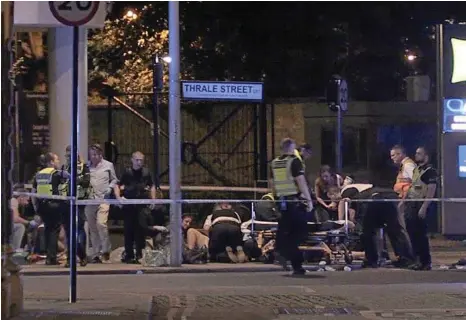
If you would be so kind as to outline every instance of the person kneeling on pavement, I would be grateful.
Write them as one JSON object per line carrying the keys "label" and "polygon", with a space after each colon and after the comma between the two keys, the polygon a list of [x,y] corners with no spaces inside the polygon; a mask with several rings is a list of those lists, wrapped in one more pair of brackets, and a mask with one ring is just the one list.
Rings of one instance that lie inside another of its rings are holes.
{"label": "person kneeling on pavement", "polygon": [[223,262],[244,263],[247,259],[243,249],[243,245],[241,227],[241,219],[239,215],[229,203],[218,203],[214,208],[211,219],[211,225],[209,233],[209,249],[210,261],[215,262]]}
{"label": "person kneeling on pavement", "polygon": [[395,202],[378,202],[373,200],[397,199],[398,195],[391,189],[378,188],[371,184],[348,184],[342,190],[341,194],[342,200],[339,207],[340,211],[344,209],[344,201],[368,199],[373,201],[367,202],[352,202],[357,205],[359,214],[363,217],[363,244],[365,252],[365,260],[362,267],[368,267],[375,268],[379,267],[379,255],[375,238],[376,232],[385,225],[388,235],[393,247],[400,255],[400,259],[393,264],[397,267],[408,267],[413,261],[412,250],[406,230],[400,222],[398,218],[398,212]]}

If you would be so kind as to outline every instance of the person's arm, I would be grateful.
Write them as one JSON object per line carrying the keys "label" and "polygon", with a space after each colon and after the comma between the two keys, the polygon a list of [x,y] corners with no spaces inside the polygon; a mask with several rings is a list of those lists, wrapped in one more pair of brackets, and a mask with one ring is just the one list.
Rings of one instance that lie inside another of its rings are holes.
{"label": "person's arm", "polygon": [[210,215],[208,215],[204,223],[203,228],[204,230],[209,231],[211,227],[212,223],[212,214]]}
{"label": "person's arm", "polygon": [[118,183],[118,181],[115,170],[113,163],[109,163],[110,171],[109,169],[110,178],[109,176],[110,183],[109,181],[109,186],[112,190]]}
{"label": "person's arm", "polygon": [[[31,200],[35,212],[38,213],[38,201],[36,197],[32,197]],[[33,184],[32,188],[31,193],[36,193],[37,191],[37,183],[36,176],[34,176],[33,180]]]}
{"label": "person's arm", "polygon": [[291,173],[298,187],[301,194],[301,197],[305,199],[307,202],[308,210],[312,210],[313,208],[312,200],[310,194],[308,185],[306,179],[304,175],[304,169],[301,161],[297,158],[295,158],[291,164]]}
{"label": "person's arm", "polygon": [[319,186],[319,178],[315,179],[314,190],[316,197],[317,202],[323,206],[324,208],[328,208],[329,207],[321,197],[321,190]]}
{"label": "person's arm", "polygon": [[[427,171],[421,176],[421,179],[423,183],[427,184],[427,186],[426,199],[430,199],[434,198],[436,190],[437,182],[437,175],[436,170],[432,168]],[[425,200],[422,205],[420,209],[420,213],[422,213],[425,215],[426,212],[431,203],[431,201],[427,200]]]}
{"label": "person's arm", "polygon": [[12,198],[10,201],[10,207],[12,211],[12,215],[13,223],[18,223],[26,225],[29,224],[29,221],[21,217],[19,213],[19,204],[17,199],[16,198]]}
{"label": "person's arm", "polygon": [[113,187],[114,192],[116,200],[120,200],[122,199],[121,192],[124,188],[128,181],[128,176],[126,170],[122,175],[119,182]]}
{"label": "person's arm", "polygon": [[150,198],[153,199],[157,199],[156,188],[152,178],[152,175],[149,173],[148,172],[147,177],[146,184],[150,191]]}

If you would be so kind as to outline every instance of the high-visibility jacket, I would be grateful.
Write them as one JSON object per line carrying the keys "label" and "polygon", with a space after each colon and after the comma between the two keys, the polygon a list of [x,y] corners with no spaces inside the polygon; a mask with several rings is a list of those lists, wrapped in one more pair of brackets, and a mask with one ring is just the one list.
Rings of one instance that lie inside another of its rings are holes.
{"label": "high-visibility jacket", "polygon": [[400,198],[405,198],[409,189],[410,188],[412,183],[411,181],[407,181],[405,177],[403,175],[405,165],[409,163],[411,164],[415,164],[414,161],[409,158],[407,158],[407,159],[403,161],[400,167],[396,180],[396,182],[393,189],[398,194]]}
{"label": "high-visibility jacket", "polygon": [[419,167],[419,166],[415,168],[413,175],[412,183],[408,191],[408,192],[407,196],[412,199],[421,199],[426,197],[427,195],[427,184],[425,184],[422,180],[422,175],[430,169],[433,167],[429,165],[428,165],[424,167]]}
{"label": "high-visibility jacket", "polygon": [[54,192],[52,183],[53,177],[57,170],[53,168],[46,168],[41,170],[37,173],[35,177],[37,186],[36,189],[37,194],[42,195],[49,195],[47,196],[56,195],[66,195],[66,185],[62,185],[62,184],[58,186],[58,192]]}
{"label": "high-visibility jacket", "polygon": [[[77,195],[78,199],[85,199],[87,198],[89,194],[89,190],[88,188],[84,188],[80,185],[78,183],[77,190]],[[80,161],[78,161],[77,168],[77,175],[78,179],[82,177],[84,169],[84,165],[85,164]],[[67,189],[62,191],[65,192],[69,195],[71,190],[70,191],[70,186],[67,184],[65,188]],[[67,170],[70,174],[71,172],[71,168],[69,167],[68,166]]]}
{"label": "high-visibility jacket", "polygon": [[281,158],[277,158],[273,160],[271,165],[272,169],[273,179],[274,192],[275,196],[280,197],[297,195],[299,194],[299,190],[291,173],[291,165],[296,156],[287,156],[282,159]]}

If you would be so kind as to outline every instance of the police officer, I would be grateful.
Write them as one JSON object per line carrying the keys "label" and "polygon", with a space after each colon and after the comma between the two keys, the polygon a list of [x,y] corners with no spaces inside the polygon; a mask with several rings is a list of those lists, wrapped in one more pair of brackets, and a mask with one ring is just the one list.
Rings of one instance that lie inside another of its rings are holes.
{"label": "police officer", "polygon": [[[406,227],[410,238],[413,251],[419,262],[410,267],[415,270],[431,270],[431,258],[429,245],[429,241],[427,233],[426,214],[431,202],[426,200],[424,201],[407,201],[404,203],[405,209],[405,215]],[[415,160],[418,165],[413,172],[412,184],[408,191],[407,196],[408,199],[429,199],[435,197],[437,178],[437,173],[430,163],[430,155],[425,147],[418,147],[415,156]]]}
{"label": "police officer", "polygon": [[297,275],[306,274],[302,266],[303,260],[303,256],[299,249],[299,245],[306,239],[307,233],[307,227],[306,212],[311,211],[313,207],[311,198],[306,180],[304,176],[304,170],[302,162],[295,154],[296,144],[293,139],[287,138],[281,142],[281,149],[282,155],[272,161],[271,167],[272,171],[274,197],[278,200],[279,206],[282,216],[279,222],[277,237],[277,248],[280,254],[286,259],[290,261],[293,269],[293,274]]}
{"label": "police officer", "polygon": [[[80,260],[80,266],[86,266],[88,261],[86,251],[86,233],[84,227],[86,219],[84,209],[85,211],[85,206],[78,206],[78,214],[77,231],[78,235],[77,248],[77,255]],[[81,161],[80,157],[78,157],[77,172],[77,196],[80,200],[88,198],[90,185],[90,173],[88,165]],[[68,243],[68,249],[69,251],[71,245],[69,213],[65,212],[63,220]],[[67,173],[71,173],[71,146],[67,146],[65,156],[65,164],[63,167],[63,171]],[[67,261],[65,267],[69,267],[70,256],[68,251]],[[71,186],[68,184],[67,193],[69,196],[71,193]],[[68,179],[68,183],[72,182]]]}
{"label": "police officer", "polygon": [[[117,200],[132,199],[156,199],[156,189],[151,175],[148,168],[144,167],[144,156],[141,152],[137,151],[132,154],[132,167],[128,168],[122,175],[119,183],[115,188],[115,196]],[[144,205],[123,205],[122,207],[124,218],[124,231],[125,257],[123,262],[131,264],[137,263],[142,256],[142,251],[145,246],[145,232],[140,223],[141,215],[148,214],[146,211],[155,209],[155,205],[148,206]],[[136,257],[134,254],[134,245],[136,248]]]}
{"label": "police officer", "polygon": [[[362,216],[362,221],[363,233],[362,238],[365,254],[365,259],[363,267],[377,268],[379,265],[379,254],[377,247],[375,236],[379,229],[386,225],[386,230],[393,247],[399,254],[399,258],[395,266],[398,267],[408,267],[412,262],[412,252],[405,228],[400,222],[398,218],[398,211],[395,202],[354,202],[350,205],[356,209],[358,215]],[[347,182],[341,192],[341,199],[346,200],[364,199],[373,200],[398,199],[398,195],[394,190],[376,187],[371,184],[351,184]],[[344,201],[340,201],[340,211],[343,207]]]}
{"label": "police officer", "polygon": [[[64,202],[59,200],[41,199],[34,198],[33,200],[36,204],[35,206],[45,225],[45,229],[44,232],[47,252],[46,265],[58,265],[57,256],[58,242],[60,229],[62,222],[62,216],[66,209],[66,206]],[[35,176],[33,184],[33,190],[39,195],[46,196],[58,195],[66,196],[66,185],[63,184],[63,178],[61,173],[59,170],[60,164],[58,156],[53,153],[47,153],[45,156],[45,161],[46,167],[38,172]]]}

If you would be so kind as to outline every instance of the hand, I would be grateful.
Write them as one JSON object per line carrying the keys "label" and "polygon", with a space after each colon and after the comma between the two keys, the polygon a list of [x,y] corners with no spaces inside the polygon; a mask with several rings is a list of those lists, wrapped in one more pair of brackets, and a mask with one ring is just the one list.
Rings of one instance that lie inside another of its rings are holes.
{"label": "hand", "polygon": [[307,212],[311,212],[313,210],[313,206],[312,201],[308,201],[307,206]]}
{"label": "hand", "polygon": [[421,207],[418,213],[418,217],[421,219],[425,219],[427,211],[428,210],[424,207]]}
{"label": "hand", "polygon": [[167,232],[169,231],[166,227],[162,226],[152,226],[152,228],[154,231]]}
{"label": "hand", "polygon": [[121,197],[117,199],[120,203],[117,205],[115,205],[121,209],[123,206],[122,202],[125,202],[123,201],[127,199],[125,197]]}
{"label": "hand", "polygon": [[64,170],[61,170],[60,174],[62,178],[63,177],[65,179],[70,179],[71,177],[70,173]]}
{"label": "hand", "polygon": [[337,204],[334,202],[333,202],[327,207],[330,209],[336,209],[337,208]]}
{"label": "hand", "polygon": [[38,224],[35,220],[31,220],[31,222],[30,220],[28,224],[29,226],[29,227],[34,229],[35,228],[39,225]]}

